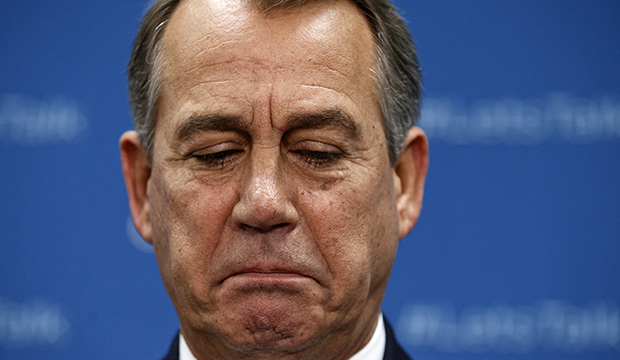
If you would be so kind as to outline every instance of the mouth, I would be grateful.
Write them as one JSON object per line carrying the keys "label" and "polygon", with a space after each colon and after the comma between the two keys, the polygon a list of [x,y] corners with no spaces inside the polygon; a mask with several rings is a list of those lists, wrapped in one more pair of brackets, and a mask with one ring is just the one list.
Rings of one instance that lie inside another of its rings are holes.
{"label": "mouth", "polygon": [[307,278],[308,276],[304,275],[299,271],[287,269],[270,269],[248,268],[233,273],[224,279],[224,281],[231,278],[236,277],[248,278],[263,279],[267,279],[271,278],[278,279],[301,277]]}
{"label": "mouth", "polygon": [[289,287],[294,287],[310,281],[316,282],[315,280],[304,272],[297,269],[275,267],[271,268],[259,267],[248,267],[231,273],[231,274],[222,280],[222,283],[228,283],[231,285],[235,285],[244,287],[256,285],[264,286]]}

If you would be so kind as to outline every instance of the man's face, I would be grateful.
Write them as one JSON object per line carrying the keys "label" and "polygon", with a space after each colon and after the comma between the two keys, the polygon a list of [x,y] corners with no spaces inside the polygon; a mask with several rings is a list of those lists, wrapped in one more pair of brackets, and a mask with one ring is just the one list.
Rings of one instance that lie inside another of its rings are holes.
{"label": "man's face", "polygon": [[380,109],[374,93],[376,64],[373,37],[363,15],[348,1],[313,3],[294,10],[277,10],[264,14],[236,2],[186,0],[174,12],[163,39],[163,92],[159,107],[151,171],[147,189],[151,231],[145,237],[153,242],[164,282],[179,315],[182,331],[195,352],[194,338],[205,337],[211,352],[224,354],[232,350],[250,355],[306,353],[320,359],[320,352],[334,354],[354,351],[344,339],[354,338],[361,345],[371,336],[399,241],[394,170],[390,167]]}

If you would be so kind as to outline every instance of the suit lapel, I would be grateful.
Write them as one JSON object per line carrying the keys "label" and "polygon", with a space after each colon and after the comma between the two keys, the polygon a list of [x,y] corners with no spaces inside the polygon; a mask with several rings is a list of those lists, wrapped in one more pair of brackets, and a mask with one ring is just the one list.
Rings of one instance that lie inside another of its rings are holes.
{"label": "suit lapel", "polygon": [[383,360],[412,360],[405,352],[397,342],[391,326],[384,316],[384,321],[386,333],[386,346],[384,355]]}
{"label": "suit lapel", "polygon": [[171,345],[168,354],[161,360],[179,360],[179,333],[177,333]]}

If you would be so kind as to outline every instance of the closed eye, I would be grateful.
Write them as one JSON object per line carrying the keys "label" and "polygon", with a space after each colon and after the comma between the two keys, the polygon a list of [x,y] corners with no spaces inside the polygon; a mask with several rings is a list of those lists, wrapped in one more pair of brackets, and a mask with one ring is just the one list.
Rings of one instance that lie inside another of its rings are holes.
{"label": "closed eye", "polygon": [[320,151],[306,150],[299,150],[295,152],[301,156],[303,161],[310,165],[317,167],[329,166],[337,162],[343,155],[340,153]]}
{"label": "closed eye", "polygon": [[204,154],[194,155],[195,158],[202,163],[210,167],[217,168],[223,167],[228,163],[234,160],[237,155],[243,152],[243,150],[235,149],[231,149],[218,152]]}

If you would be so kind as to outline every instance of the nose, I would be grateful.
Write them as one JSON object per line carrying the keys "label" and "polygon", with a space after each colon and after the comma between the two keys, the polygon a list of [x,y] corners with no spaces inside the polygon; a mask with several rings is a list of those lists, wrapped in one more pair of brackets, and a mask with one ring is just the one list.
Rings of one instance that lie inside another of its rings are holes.
{"label": "nose", "polygon": [[277,228],[294,227],[298,220],[298,213],[291,197],[290,187],[283,172],[279,149],[264,149],[253,151],[251,157],[251,163],[240,186],[240,194],[238,203],[234,206],[232,215],[234,220],[239,227],[263,233],[271,231]]}

